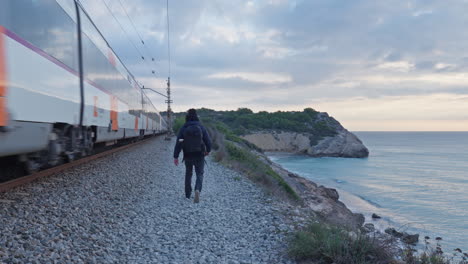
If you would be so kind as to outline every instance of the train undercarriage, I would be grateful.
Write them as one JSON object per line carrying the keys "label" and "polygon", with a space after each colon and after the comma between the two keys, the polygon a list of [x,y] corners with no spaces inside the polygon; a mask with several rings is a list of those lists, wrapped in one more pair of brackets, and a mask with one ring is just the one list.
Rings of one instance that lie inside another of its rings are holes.
{"label": "train undercarriage", "polygon": [[[15,139],[10,141],[2,140],[2,137],[13,136],[13,131],[6,130],[0,133],[0,148],[4,154],[10,145],[14,145],[17,152],[11,155],[0,157],[0,183],[9,180],[45,169],[67,163],[83,157],[88,156],[106,149],[114,145],[119,145],[134,142],[148,136],[148,132],[144,130],[140,130],[139,136],[135,137],[133,132],[131,137],[125,137],[125,129],[122,129],[123,137],[118,139],[106,141],[97,141],[98,127],[94,126],[87,127],[83,126],[76,126],[60,123],[52,124],[38,124],[36,123],[27,125],[25,130],[39,132],[34,135],[27,136],[23,133],[21,133],[22,129],[18,129]],[[107,132],[116,134],[120,131],[111,131],[110,128]],[[17,148],[24,143],[25,148]],[[26,147],[30,150],[37,150],[24,152]],[[151,135],[155,135],[157,131],[153,131]],[[42,147],[40,150],[36,148]],[[30,129],[33,127],[37,129]]]}

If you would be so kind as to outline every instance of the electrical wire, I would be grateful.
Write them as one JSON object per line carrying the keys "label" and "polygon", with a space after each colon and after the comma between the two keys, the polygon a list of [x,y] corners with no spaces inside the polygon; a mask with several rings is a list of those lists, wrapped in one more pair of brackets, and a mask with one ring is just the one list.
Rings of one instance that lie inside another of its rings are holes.
{"label": "electrical wire", "polygon": [[168,76],[169,80],[171,76],[171,59],[170,42],[170,31],[169,8],[169,0],[166,0],[167,8],[167,33],[168,51]]}
{"label": "electrical wire", "polygon": [[[102,1],[106,7],[109,12],[117,23],[131,43],[141,58],[147,65],[151,70],[151,65],[148,65],[148,61],[147,61],[142,53],[138,48],[134,42],[133,43],[132,39],[128,33],[120,22],[114,14],[105,0],[102,0]],[[154,73],[154,70],[150,71]]]}
{"label": "electrical wire", "polygon": [[155,63],[155,58],[148,47],[145,43],[141,35],[135,25],[132,19],[126,9],[121,0],[118,0],[119,3],[127,17],[136,33],[138,36],[142,45],[146,48],[146,50],[150,56],[152,61]]}

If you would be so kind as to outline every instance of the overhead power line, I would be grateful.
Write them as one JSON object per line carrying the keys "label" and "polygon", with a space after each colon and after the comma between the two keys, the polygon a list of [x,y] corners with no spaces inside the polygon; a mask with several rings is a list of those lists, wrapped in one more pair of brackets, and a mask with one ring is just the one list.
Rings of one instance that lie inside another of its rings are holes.
{"label": "overhead power line", "polygon": [[168,51],[168,76],[169,80],[171,76],[171,59],[170,42],[170,31],[169,14],[169,0],[166,0],[167,8],[167,33]]}
{"label": "overhead power line", "polygon": [[133,46],[141,58],[149,67],[150,68],[152,73],[154,74],[155,73],[154,69],[151,69],[151,65],[148,65],[148,61],[145,58],[145,57],[137,46],[132,39],[128,33],[120,22],[114,14],[105,0],[102,0],[102,1],[111,15],[117,23],[121,29],[124,33],[127,38]]}
{"label": "overhead power line", "polygon": [[152,53],[148,47],[145,43],[143,39],[141,34],[139,32],[135,25],[135,24],[130,16],[121,0],[118,0],[119,3],[127,17],[136,33],[138,36],[142,45],[146,48],[146,50],[150,56],[152,61],[155,62],[155,58]]}

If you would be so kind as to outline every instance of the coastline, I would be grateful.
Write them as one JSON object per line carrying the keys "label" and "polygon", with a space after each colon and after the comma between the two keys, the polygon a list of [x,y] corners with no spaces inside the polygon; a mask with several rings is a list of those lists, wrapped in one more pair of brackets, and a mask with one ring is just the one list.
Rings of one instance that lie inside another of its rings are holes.
{"label": "coastline", "polygon": [[[312,158],[312,157],[304,155],[292,153],[284,152],[264,152],[265,155],[275,166],[289,174],[295,174],[301,177],[306,180],[314,183],[318,185],[322,185],[328,188],[332,188],[337,190],[339,195],[339,201],[345,204],[348,209],[355,213],[363,214],[365,218],[365,223],[371,223],[375,225],[376,229],[382,232],[387,228],[397,225],[397,222],[393,221],[383,215],[381,211],[383,211],[381,206],[373,202],[335,186],[329,186],[325,183],[312,180],[298,172],[289,170],[282,165],[276,161],[275,156],[283,155],[292,156],[302,156]],[[372,219],[372,213],[377,213],[383,217],[377,221]]]}
{"label": "coastline", "polygon": [[[430,240],[433,246],[440,243],[444,249],[451,250],[458,246],[463,249],[464,245],[454,245],[454,243],[445,239],[437,242],[434,240],[437,236],[418,221],[409,219],[404,216],[398,215],[389,208],[385,208],[377,203],[363,197],[340,188],[338,185],[344,183],[337,179],[333,179],[337,184],[332,184],[317,180],[311,179],[310,175],[306,176],[297,171],[291,170],[286,168],[276,161],[278,158],[288,156],[299,156],[309,158],[313,158],[308,156],[295,153],[285,152],[265,152],[264,154],[271,163],[272,166],[286,174],[293,174],[317,185],[322,185],[336,189],[339,195],[339,202],[343,203],[349,210],[356,214],[362,214],[365,220],[363,224],[363,228],[367,224],[371,224],[376,228],[373,233],[386,235],[385,230],[390,228],[408,234],[419,234],[419,239],[418,243],[414,244],[414,248],[420,252],[423,252],[425,248],[424,237],[428,236],[432,238]],[[373,219],[372,216],[374,213],[382,217],[378,219]],[[404,250],[405,246],[401,241],[398,246]]]}
{"label": "coastline", "polygon": [[307,208],[317,214],[329,223],[349,228],[356,231],[362,229],[365,222],[365,215],[353,211],[340,199],[340,195],[336,189],[321,185],[296,173],[290,171],[272,160],[268,154],[269,152],[260,154],[260,155],[268,165],[286,181],[296,191],[303,201],[302,206]]}
{"label": "coastline", "polygon": [[[388,217],[389,213],[383,213],[388,210],[381,210],[384,209],[377,204],[370,202],[364,198],[341,189],[335,187],[331,188],[325,185],[320,182],[316,182],[296,172],[291,171],[275,161],[274,156],[277,155],[302,156],[298,154],[283,152],[267,152],[263,154],[267,159],[270,165],[277,173],[279,173],[285,177],[291,177],[302,182],[308,182],[315,186],[322,187],[329,190],[335,190],[338,197],[335,201],[336,205],[343,207],[344,212],[348,211],[361,222],[356,227],[356,221],[351,221],[355,231],[375,234],[379,236],[398,237],[394,234],[391,236],[384,230],[389,229],[395,229],[403,234],[411,236],[415,235],[418,236],[424,230],[411,230],[398,222]],[[335,211],[332,214],[325,218],[333,224],[348,226],[346,222],[340,221],[337,222],[333,220],[336,217],[344,217],[343,212]],[[411,243],[417,249],[423,251],[424,245],[420,242],[424,240],[421,239],[415,243]],[[402,249],[405,249],[405,244],[400,241],[398,246]],[[376,213],[380,218],[376,219],[371,216]],[[369,224],[371,228],[369,231]]]}

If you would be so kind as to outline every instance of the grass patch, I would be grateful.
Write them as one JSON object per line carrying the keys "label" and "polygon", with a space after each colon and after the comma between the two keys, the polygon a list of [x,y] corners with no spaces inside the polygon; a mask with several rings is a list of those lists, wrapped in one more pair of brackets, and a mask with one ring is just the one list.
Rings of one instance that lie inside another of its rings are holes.
{"label": "grass patch", "polygon": [[296,200],[299,200],[299,196],[297,194],[288,183],[267,164],[261,161],[260,161],[258,157],[247,150],[237,146],[233,143],[229,142],[226,142],[225,145],[230,160],[238,163],[242,165],[244,170],[258,182],[268,182],[268,178],[274,179],[279,186],[283,188],[284,191],[290,195],[290,197]]}

